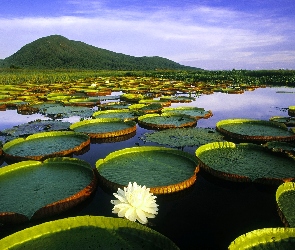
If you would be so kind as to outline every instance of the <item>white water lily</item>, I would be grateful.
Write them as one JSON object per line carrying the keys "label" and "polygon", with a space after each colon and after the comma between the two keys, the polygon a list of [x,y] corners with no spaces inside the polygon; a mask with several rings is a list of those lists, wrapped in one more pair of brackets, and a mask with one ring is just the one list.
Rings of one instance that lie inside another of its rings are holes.
{"label": "white water lily", "polygon": [[117,213],[119,217],[124,217],[130,221],[134,221],[138,220],[140,223],[145,224],[147,223],[147,218],[154,218],[158,213],[158,206],[156,203],[156,197],[150,191],[150,189],[145,186],[138,185],[135,181],[133,184],[129,182],[128,186],[123,188],[125,189],[123,190],[119,188],[117,192],[112,194],[118,199],[116,200],[111,200],[111,203],[115,205],[112,211],[113,213]]}

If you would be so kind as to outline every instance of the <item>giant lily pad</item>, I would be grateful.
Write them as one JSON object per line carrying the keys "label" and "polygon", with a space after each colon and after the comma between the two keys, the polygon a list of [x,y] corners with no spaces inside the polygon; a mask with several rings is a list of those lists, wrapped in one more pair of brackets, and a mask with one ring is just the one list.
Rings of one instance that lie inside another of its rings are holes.
{"label": "giant lily pad", "polygon": [[294,155],[295,155],[295,143],[282,142],[272,141],[274,142],[269,142],[264,145],[275,152],[285,152],[290,153]]}
{"label": "giant lily pad", "polygon": [[197,119],[191,116],[184,115],[178,114],[165,114],[165,113],[161,115],[159,114],[148,114],[138,117],[138,122],[141,126],[153,129],[163,129],[174,128],[191,127],[195,126],[197,123]]}
{"label": "giant lily pad", "polygon": [[222,120],[216,123],[216,129],[223,134],[227,136],[241,141],[256,142],[279,141],[295,141],[295,133],[289,131],[287,127],[283,124],[275,122],[261,120],[247,119],[229,119],[227,120]]}
{"label": "giant lily pad", "polygon": [[156,131],[152,133],[145,133],[143,139],[144,141],[153,142],[160,144],[165,144],[170,146],[179,148],[187,146],[198,146],[213,142],[219,141],[223,141],[223,136],[216,131],[211,129],[201,128],[195,127],[197,128],[179,128]]}
{"label": "giant lily pad", "polygon": [[134,114],[134,112],[133,112],[128,109],[120,109],[116,110],[110,110],[98,111],[94,112],[92,116],[96,118],[116,118],[121,119],[126,121],[127,120],[134,120],[137,118]]}
{"label": "giant lily pad", "polygon": [[135,112],[139,114],[147,114],[159,112],[161,111],[163,107],[162,106],[160,103],[152,103],[150,104],[133,104],[129,106],[129,108],[130,110]]}
{"label": "giant lily pad", "polygon": [[278,116],[274,116],[270,118],[270,121],[273,121],[282,123],[289,127],[294,127],[295,125],[295,117],[286,117]]}
{"label": "giant lily pad", "polygon": [[186,115],[195,117],[199,119],[202,118],[208,118],[212,116],[213,115],[211,111],[212,110],[206,111],[202,108],[192,107],[176,107],[174,108],[165,108],[161,111],[164,113],[177,114],[184,114]]}
{"label": "giant lily pad", "polygon": [[294,209],[295,205],[295,183],[293,182],[287,182],[279,186],[276,192],[276,199],[279,210],[280,217],[281,217],[286,226],[295,228],[295,213]]}
{"label": "giant lily pad", "polygon": [[295,106],[289,106],[288,109],[288,115],[294,117],[295,117]]}
{"label": "giant lily pad", "polygon": [[43,162],[39,161],[24,161],[16,163],[0,168],[0,191],[1,195],[0,212],[0,222],[5,223],[21,222],[33,219],[37,219],[57,214],[67,210],[75,206],[91,196],[96,188],[96,177],[90,164],[84,161],[74,158],[63,157],[65,158],[52,158],[48,159]]}
{"label": "giant lily pad", "polygon": [[288,155],[276,154],[264,147],[258,145],[245,143],[241,144],[237,144],[229,142],[214,142],[199,147],[196,151],[196,155],[200,162],[200,166],[207,171],[216,176],[223,179],[240,182],[254,182],[274,184],[276,185],[288,181],[295,179],[295,158]]}
{"label": "giant lily pad", "polygon": [[29,135],[40,132],[54,131],[63,130],[68,130],[71,124],[70,122],[66,122],[49,120],[37,120],[15,126],[11,128],[2,130],[2,134],[3,133],[7,135],[15,137],[19,137]]}
{"label": "giant lily pad", "polygon": [[25,159],[42,160],[50,157],[59,156],[64,156],[69,155],[73,153],[77,153],[85,148],[90,145],[90,139],[88,135],[82,133],[78,133],[71,131],[54,131],[52,132],[46,132],[38,133],[31,135],[26,138],[19,138],[8,142],[3,145],[3,151],[6,158],[14,160],[27,160]]}
{"label": "giant lily pad", "polygon": [[85,249],[153,249],[157,250],[168,249],[179,249],[171,240],[154,230],[135,222],[120,218],[112,218],[100,216],[78,216],[47,222],[15,233],[0,240],[0,244],[3,249],[31,249],[58,250],[62,249],[66,250]]}
{"label": "giant lily pad", "polygon": [[71,125],[70,128],[71,129],[77,132],[80,132],[88,134],[91,138],[104,138],[120,136],[132,133],[136,131],[136,122],[132,121],[123,121],[122,119],[116,118],[102,118],[100,119],[94,119],[77,122]]}
{"label": "giant lily pad", "polygon": [[39,108],[40,112],[45,115],[52,118],[57,119],[67,118],[70,117],[74,116],[78,116],[82,118],[87,118],[92,116],[93,112],[93,110],[87,107],[75,106],[66,106],[59,104],[41,104],[39,105],[34,105],[33,107]]}
{"label": "giant lily pad", "polygon": [[196,173],[198,172],[197,163],[197,159],[193,156],[185,152],[169,148],[161,147],[143,146],[123,149],[109,154],[106,158],[98,160],[96,163],[96,167],[98,171],[100,180],[108,187],[115,190],[120,187],[127,186],[129,182],[136,182],[141,185],[145,185],[150,188],[152,193],[161,194],[176,192],[190,187],[196,181]]}
{"label": "giant lily pad", "polygon": [[295,239],[295,228],[263,228],[265,229],[260,229],[249,232],[238,237],[231,243],[228,249],[231,250],[239,250],[243,249],[254,250],[258,249],[277,250],[279,249],[290,250],[294,249]]}

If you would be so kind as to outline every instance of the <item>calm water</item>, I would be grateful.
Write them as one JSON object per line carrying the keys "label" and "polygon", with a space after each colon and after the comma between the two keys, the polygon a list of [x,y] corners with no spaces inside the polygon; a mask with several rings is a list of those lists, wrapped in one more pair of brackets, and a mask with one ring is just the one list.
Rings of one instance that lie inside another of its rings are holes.
{"label": "calm water", "polygon": [[[201,171],[194,186],[187,191],[177,195],[158,197],[159,213],[155,219],[151,219],[148,226],[167,236],[182,249],[227,249],[228,245],[238,236],[253,230],[268,227],[279,227],[283,226],[276,211],[275,188],[265,188],[254,185],[238,185],[226,182],[221,182],[212,178]],[[213,117],[199,120],[197,126],[214,128],[219,120],[231,118],[250,118],[267,120],[273,116],[288,116],[287,111],[288,107],[295,104],[295,88],[262,88],[240,94],[215,93],[210,95],[200,95],[194,102],[185,104],[175,104],[171,106],[193,106],[213,111]],[[138,145],[156,145],[151,143],[145,143],[139,139],[144,133],[153,132],[138,126],[136,135],[125,141],[113,143],[101,143],[91,144],[90,150],[81,156],[75,156],[88,162],[94,167],[97,160],[104,157],[113,151]],[[115,197],[99,187],[92,201],[80,208],[58,217],[63,217],[79,215],[96,215],[117,217],[111,213],[112,205],[109,201]],[[9,110],[0,112],[0,130],[40,118],[47,119],[39,115],[18,115],[15,110]],[[0,226],[0,237],[4,236],[32,225],[31,223],[15,227]],[[194,154],[196,148],[186,146],[185,151]],[[8,165],[3,161],[2,166]]]}

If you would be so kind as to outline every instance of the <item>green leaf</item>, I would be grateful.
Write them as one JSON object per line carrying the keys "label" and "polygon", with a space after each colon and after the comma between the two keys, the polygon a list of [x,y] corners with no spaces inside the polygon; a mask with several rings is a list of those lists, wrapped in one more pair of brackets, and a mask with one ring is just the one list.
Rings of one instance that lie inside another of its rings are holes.
{"label": "green leaf", "polygon": [[219,177],[235,181],[247,181],[268,182],[276,184],[279,182],[280,184],[286,180],[294,179],[295,173],[295,158],[285,154],[276,154],[264,147],[250,143],[236,144],[229,142],[214,142],[199,147],[196,151],[196,155],[200,162],[200,166],[206,170]]}
{"label": "green leaf", "polygon": [[279,186],[276,192],[276,198],[277,204],[280,210],[283,221],[287,220],[286,221],[286,224],[291,227],[295,227],[295,209],[294,211],[295,203],[295,182],[286,182]]}
{"label": "green leaf", "polygon": [[8,142],[3,145],[3,151],[6,157],[10,159],[16,160],[20,160],[29,159],[39,160],[54,156],[61,156],[68,155],[72,153],[76,153],[80,151],[90,144],[90,139],[88,135],[71,131],[54,131],[52,132],[46,132],[38,133],[31,135],[26,138],[19,138]]}
{"label": "green leaf", "polygon": [[262,249],[273,250],[283,249],[286,250],[293,250],[295,242],[295,228],[263,228],[265,229],[260,229],[249,232],[236,238],[229,246],[229,250],[238,250],[245,249],[249,250],[253,249],[258,250]]}
{"label": "green leaf", "polygon": [[96,187],[92,185],[88,187],[95,178],[92,168],[87,162],[75,158],[61,157],[47,159],[43,162],[39,161],[23,161],[0,168],[0,191],[1,195],[0,212],[0,221],[10,222],[6,220],[7,213],[15,213],[24,215],[30,219],[34,216],[39,218],[53,213],[59,213],[70,208],[86,199]]}
{"label": "green leaf", "polygon": [[214,130],[210,129],[202,128],[194,127],[196,128],[179,128],[156,131],[152,133],[145,133],[141,139],[145,141],[158,143],[159,144],[165,144],[174,147],[197,146],[203,145],[212,142],[219,141],[223,141],[223,136],[219,133]]}
{"label": "green leaf", "polygon": [[123,249],[157,249],[161,250],[166,249],[179,249],[171,240],[154,230],[135,222],[119,218],[111,218],[99,216],[78,216],[44,223],[15,233],[0,240],[1,249],[11,249],[15,250],[24,249],[64,250],[85,249],[106,249],[110,250]]}
{"label": "green leaf", "polygon": [[222,120],[216,123],[216,129],[220,132],[225,135],[242,141],[255,142],[280,141],[295,141],[295,134],[291,131],[289,131],[286,125],[275,122],[261,120],[247,119],[229,119],[227,120]]}
{"label": "green leaf", "polygon": [[136,182],[140,185],[145,185],[150,188],[152,193],[163,193],[174,192],[185,189],[193,184],[196,179],[196,173],[198,172],[197,163],[197,159],[192,155],[185,152],[163,147],[144,146],[138,147],[128,148],[112,152],[103,159],[98,160],[96,163],[96,167],[101,178],[105,181],[106,185],[115,190],[119,187],[127,186],[129,182]]}

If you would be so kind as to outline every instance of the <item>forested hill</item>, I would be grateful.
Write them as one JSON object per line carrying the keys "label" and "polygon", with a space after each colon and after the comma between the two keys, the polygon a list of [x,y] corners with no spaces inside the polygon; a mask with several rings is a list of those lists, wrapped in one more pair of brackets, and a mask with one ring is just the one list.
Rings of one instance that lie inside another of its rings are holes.
{"label": "forested hill", "polygon": [[79,41],[73,41],[59,35],[50,35],[52,36],[43,37],[24,46],[18,51],[12,55],[0,61],[0,65],[4,67],[31,68],[38,69],[69,69],[118,70],[144,70],[167,69],[198,69],[179,64],[166,58],[158,57],[136,57],[114,52],[108,50],[95,47]]}

